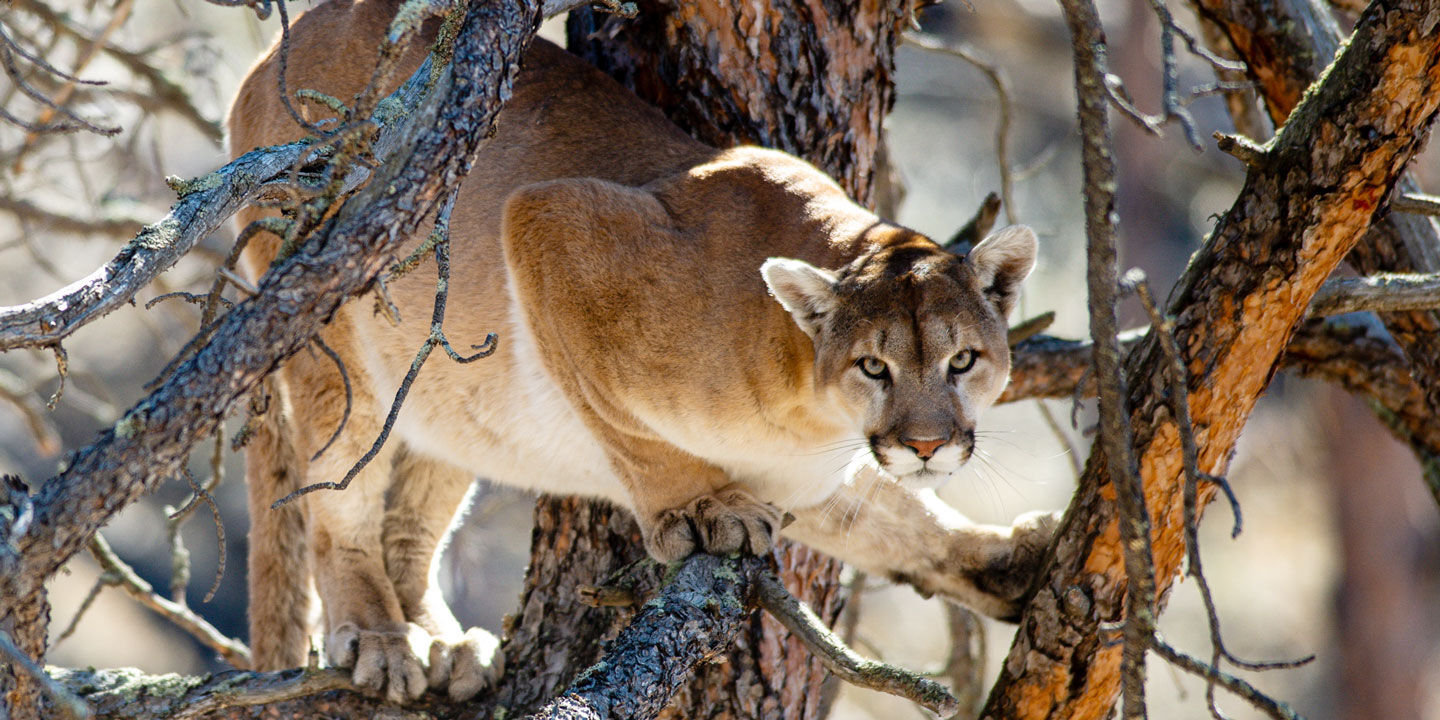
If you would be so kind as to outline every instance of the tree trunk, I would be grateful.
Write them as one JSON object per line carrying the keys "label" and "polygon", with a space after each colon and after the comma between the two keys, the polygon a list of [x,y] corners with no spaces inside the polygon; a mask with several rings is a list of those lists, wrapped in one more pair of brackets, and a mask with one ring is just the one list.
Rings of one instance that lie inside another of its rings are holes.
{"label": "tree trunk", "polygon": [[[1371,4],[1348,47],[1319,87],[1309,93],[1272,144],[1247,155],[1253,165],[1239,197],[1177,285],[1168,308],[1188,375],[1189,407],[1199,444],[1199,471],[1223,477],[1239,434],[1315,290],[1368,229],[1406,165],[1423,144],[1440,102],[1440,36],[1435,30],[1437,3],[1432,0],[1389,0]],[[1098,447],[1089,461],[1037,593],[1026,613],[985,711],[986,717],[1101,719],[1111,711],[1120,685],[1120,646],[1110,642],[1101,626],[1121,619],[1128,584],[1122,560],[1115,482]],[[1150,337],[1125,362],[1134,455],[1138,461],[1152,527],[1156,582],[1161,603],[1178,573],[1184,553],[1183,466],[1177,427],[1166,406],[1166,365],[1156,337]],[[1200,487],[1201,508],[1216,492],[1213,484]]]}

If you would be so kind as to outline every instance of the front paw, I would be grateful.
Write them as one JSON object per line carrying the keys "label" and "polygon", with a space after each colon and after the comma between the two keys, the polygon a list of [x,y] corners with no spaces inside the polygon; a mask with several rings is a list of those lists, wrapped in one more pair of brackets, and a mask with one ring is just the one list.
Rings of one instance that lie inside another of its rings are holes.
{"label": "front paw", "polygon": [[429,656],[429,684],[432,689],[446,688],[449,698],[455,702],[467,700],[494,683],[504,671],[504,656],[499,651],[499,640],[492,634],[480,628],[470,628],[461,636],[450,638],[435,638],[431,644]]}
{"label": "front paw", "polygon": [[770,551],[780,527],[781,513],[776,507],[757,500],[746,491],[733,487],[695,499],[684,508],[661,511],[655,515],[647,527],[642,528],[647,549],[652,557],[662,563],[679,561],[698,551],[716,555],[728,555],[738,553],[761,555]]}
{"label": "front paw", "polygon": [[1061,522],[1062,512],[1037,511],[1021,515],[1011,524],[1009,540],[996,549],[989,562],[972,576],[976,588],[989,596],[995,605],[986,612],[1000,620],[1017,622],[1036,575],[1041,571],[1050,542]]}
{"label": "front paw", "polygon": [[427,687],[425,670],[412,643],[419,643],[428,639],[428,634],[416,626],[408,625],[404,629],[386,630],[362,629],[349,622],[337,626],[326,638],[327,654],[333,666],[352,668],[352,681],[357,687],[377,693],[383,690],[387,701],[397,704],[418,699]]}

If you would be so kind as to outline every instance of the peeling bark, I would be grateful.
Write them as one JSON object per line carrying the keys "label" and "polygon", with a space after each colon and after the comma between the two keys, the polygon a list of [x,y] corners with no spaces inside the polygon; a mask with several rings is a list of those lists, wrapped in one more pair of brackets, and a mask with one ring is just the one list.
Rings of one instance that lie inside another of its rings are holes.
{"label": "peeling bark", "polygon": [[[1392,0],[1371,4],[1350,44],[1316,89],[1311,91],[1247,177],[1239,197],[1185,273],[1168,304],[1189,373],[1190,410],[1200,445],[1200,470],[1223,476],[1240,432],[1314,292],[1370,226],[1405,165],[1422,146],[1440,100],[1440,7],[1432,0]],[[1121,619],[1126,586],[1114,493],[1102,452],[1094,452],[1089,461],[1033,603],[1027,611],[984,713],[988,717],[1102,718],[1111,711],[1119,686],[1120,648],[1101,639],[1101,624]],[[1153,337],[1128,356],[1126,364],[1134,442],[1150,511],[1157,583],[1163,598],[1178,573],[1183,555],[1182,462],[1176,425],[1165,408],[1164,357]],[[1201,487],[1202,504],[1214,496],[1214,487]]]}

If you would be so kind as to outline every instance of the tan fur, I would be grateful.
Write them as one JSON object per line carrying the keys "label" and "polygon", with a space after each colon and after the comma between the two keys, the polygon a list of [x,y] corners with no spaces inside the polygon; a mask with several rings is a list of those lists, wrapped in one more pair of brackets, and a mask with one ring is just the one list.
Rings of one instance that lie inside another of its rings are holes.
{"label": "tan fur", "polygon": [[[452,271],[446,334],[460,349],[498,332],[499,348],[491,358],[465,366],[434,358],[419,376],[387,448],[343,491],[306,495],[303,524],[269,516],[268,504],[299,481],[337,480],[369,446],[427,329],[435,282],[422,268],[389,285],[404,322],[394,327],[365,301],[346,304],[321,335],[344,359],[355,392],[353,413],[333,448],[307,463],[340,423],[345,397],[336,367],[324,355],[300,353],[281,369],[272,429],[282,438],[251,447],[252,578],[266,585],[252,593],[252,638],[273,637],[276,643],[255,645],[263,669],[296,664],[307,547],[324,607],[327,657],[334,664],[354,667],[354,681],[406,700],[430,685],[467,698],[492,676],[493,638],[478,630],[463,633],[437,593],[435,561],[473,475],[538,491],[605,497],[635,511],[651,555],[668,562],[695,552],[768,552],[785,511],[799,519],[786,533],[858,565],[1009,617],[1050,531],[1050,516],[1026,518],[1013,528],[978,527],[909,489],[942,481],[970,456],[977,417],[1003,390],[1009,369],[1004,317],[1034,260],[1034,235],[1014,227],[985,240],[967,261],[854,205],[826,175],[792,156],[753,147],[718,151],[696,142],[606,77],[556,47],[537,40],[493,136],[459,195],[451,221]],[[394,11],[394,0],[330,0],[295,21],[287,84],[349,98],[369,78],[364,64]],[[274,49],[253,68],[232,106],[229,122],[234,153],[301,137],[276,96]],[[252,244],[243,260],[252,277],[262,273],[277,248],[271,240]],[[419,42],[405,61],[413,69],[423,53]]]}

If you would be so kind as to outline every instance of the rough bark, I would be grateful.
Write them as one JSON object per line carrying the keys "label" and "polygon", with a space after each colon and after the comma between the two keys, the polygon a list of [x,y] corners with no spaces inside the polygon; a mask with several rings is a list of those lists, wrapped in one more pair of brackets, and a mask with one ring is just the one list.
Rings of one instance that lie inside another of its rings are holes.
{"label": "rough bark", "polygon": [[[1343,41],[1328,5],[1318,0],[1191,0],[1201,17],[1221,30],[1245,62],[1275,126],[1283,124],[1308,87],[1320,76]],[[1419,215],[1392,212],[1374,226],[1346,260],[1362,273],[1440,271],[1440,233],[1434,219]],[[1379,315],[1408,358],[1414,375],[1423,390],[1431,416],[1440,415],[1440,311],[1386,312]],[[1440,446],[1423,442],[1410,442],[1422,464],[1429,487],[1440,499]],[[1419,186],[1407,176],[1399,183],[1400,192],[1417,192]],[[1393,420],[1381,413],[1381,419],[1393,427]]]}
{"label": "rough bark", "polygon": [[[1404,167],[1422,145],[1440,100],[1440,7],[1432,0],[1393,0],[1372,4],[1360,21],[1354,38],[1318,87],[1307,95],[1273,143],[1258,155],[1239,197],[1186,271],[1168,303],[1189,375],[1190,410],[1200,445],[1200,471],[1223,476],[1238,436],[1313,293],[1367,230]],[[1101,625],[1121,619],[1126,588],[1113,486],[1101,451],[1090,458],[1045,572],[986,707],[986,717],[1102,718],[1111,710],[1119,687],[1120,648],[1102,638]],[[1154,530],[1152,536],[1159,591],[1167,593],[1184,557],[1181,452],[1176,425],[1166,408],[1163,352],[1151,337],[1125,361],[1134,441]],[[1201,489],[1202,506],[1215,492],[1208,485]]]}
{"label": "rough bark", "polygon": [[[323,231],[265,277],[261,295],[240,304],[224,318],[216,335],[151,395],[136,405],[95,443],[71,456],[61,474],[47,481],[34,498],[10,496],[8,506],[33,502],[33,520],[23,528],[12,527],[0,545],[7,571],[0,580],[0,629],[10,633],[21,650],[37,658],[44,656],[47,609],[43,581],[78,550],[108,518],[180,468],[197,442],[213,434],[230,411],[285,357],[302,347],[344,300],[367,287],[371,278],[387,266],[394,247],[413,233],[446,192],[458,185],[507,94],[521,55],[540,20],[537,3],[472,4],[455,47],[454,69],[415,116],[414,133],[374,182]],[[0,690],[13,717],[36,717],[39,698],[31,680],[8,666],[0,671]]]}

